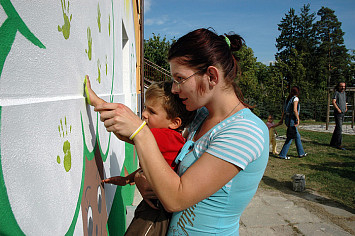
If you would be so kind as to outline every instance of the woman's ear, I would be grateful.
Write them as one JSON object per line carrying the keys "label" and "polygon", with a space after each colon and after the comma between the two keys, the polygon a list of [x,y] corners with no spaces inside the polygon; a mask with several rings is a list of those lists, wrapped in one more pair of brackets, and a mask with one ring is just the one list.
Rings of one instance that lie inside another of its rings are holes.
{"label": "woman's ear", "polygon": [[216,85],[219,81],[219,77],[218,70],[217,68],[213,66],[209,66],[207,70],[207,73],[209,77],[209,81],[210,85]]}
{"label": "woman's ear", "polygon": [[168,127],[169,128],[175,130],[176,130],[181,126],[182,122],[181,118],[180,117],[176,117],[176,118],[171,119],[171,121]]}

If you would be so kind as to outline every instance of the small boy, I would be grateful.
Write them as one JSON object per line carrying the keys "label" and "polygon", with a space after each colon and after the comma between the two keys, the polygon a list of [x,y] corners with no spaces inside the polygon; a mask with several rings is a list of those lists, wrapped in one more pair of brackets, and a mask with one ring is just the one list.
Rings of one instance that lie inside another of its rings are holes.
{"label": "small boy", "polygon": [[[193,121],[196,111],[187,111],[185,106],[180,99],[178,95],[171,93],[172,81],[161,81],[163,82],[154,83],[145,91],[145,108],[141,116],[147,124],[154,136],[158,146],[167,163],[174,169],[175,167],[175,159],[185,142],[185,140],[181,134],[185,127]],[[165,218],[169,219],[169,214],[165,212],[159,201],[154,202],[155,208],[150,207],[143,199],[135,211],[135,216],[125,235],[145,235],[147,229],[145,227],[146,225],[150,226],[147,221],[154,222],[159,218],[159,225],[154,228],[164,227],[160,232],[154,232],[158,235],[165,235],[164,230],[167,230],[168,223],[160,227],[162,215],[166,214]],[[104,183],[109,183],[121,186],[128,184],[134,184],[135,178],[137,172],[142,172],[141,167],[139,169],[124,177],[120,176],[116,176],[103,180]],[[86,76],[86,91],[90,105],[96,106],[106,102],[98,97],[91,88],[89,79]]]}
{"label": "small boy", "polygon": [[269,131],[269,136],[270,144],[272,144],[272,152],[274,155],[278,155],[279,153],[278,151],[277,153],[277,148],[276,137],[277,133],[275,129],[274,128],[280,125],[278,124],[275,125],[273,122],[274,119],[272,115],[269,115],[267,120],[266,125],[268,127]]}

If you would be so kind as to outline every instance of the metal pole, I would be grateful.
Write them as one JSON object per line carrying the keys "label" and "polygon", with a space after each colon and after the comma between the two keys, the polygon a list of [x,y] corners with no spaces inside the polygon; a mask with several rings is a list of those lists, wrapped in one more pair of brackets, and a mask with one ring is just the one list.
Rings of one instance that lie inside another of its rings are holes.
{"label": "metal pole", "polygon": [[140,0],[140,29],[141,55],[141,59],[140,57],[141,63],[141,69],[140,67],[141,73],[140,83],[141,95],[140,101],[141,103],[141,109],[140,114],[142,114],[144,107],[144,0]]}
{"label": "metal pole", "polygon": [[330,106],[330,88],[326,89],[328,90],[327,101],[327,108],[326,123],[326,129],[327,131],[329,126],[329,122]]}
{"label": "metal pole", "polygon": [[354,124],[355,110],[355,91],[353,91],[353,99],[352,114],[352,121],[351,128],[354,128]]}

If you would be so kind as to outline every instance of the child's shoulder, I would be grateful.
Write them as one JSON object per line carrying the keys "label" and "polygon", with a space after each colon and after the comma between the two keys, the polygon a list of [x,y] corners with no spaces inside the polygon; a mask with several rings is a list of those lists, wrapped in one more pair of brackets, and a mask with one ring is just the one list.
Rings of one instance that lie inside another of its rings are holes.
{"label": "child's shoulder", "polygon": [[168,141],[172,139],[183,139],[183,138],[181,133],[175,130],[167,128],[153,128],[151,129],[150,129],[152,133],[157,141],[160,140],[164,141],[162,140]]}

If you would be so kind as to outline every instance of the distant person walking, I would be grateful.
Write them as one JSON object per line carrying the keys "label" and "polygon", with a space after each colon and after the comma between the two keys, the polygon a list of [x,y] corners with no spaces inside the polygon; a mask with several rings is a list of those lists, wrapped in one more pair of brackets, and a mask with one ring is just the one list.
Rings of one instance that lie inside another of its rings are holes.
{"label": "distant person walking", "polygon": [[291,159],[286,155],[289,149],[293,139],[295,139],[296,149],[297,147],[298,157],[301,158],[307,156],[303,148],[301,141],[301,137],[298,131],[297,127],[300,122],[299,115],[300,109],[299,100],[298,96],[299,96],[299,86],[293,86],[288,97],[286,101],[284,110],[280,121],[278,125],[282,125],[283,119],[285,119],[285,124],[288,128],[287,129],[286,140],[280,153],[279,156],[282,159]]}
{"label": "distant person walking", "polygon": [[341,150],[345,150],[345,149],[342,145],[341,147],[342,141],[342,125],[344,120],[345,112],[347,112],[346,95],[346,91],[345,93],[346,86],[345,82],[339,82],[336,86],[334,90],[334,94],[332,100],[332,102],[334,109],[335,129],[334,129],[330,145]]}

